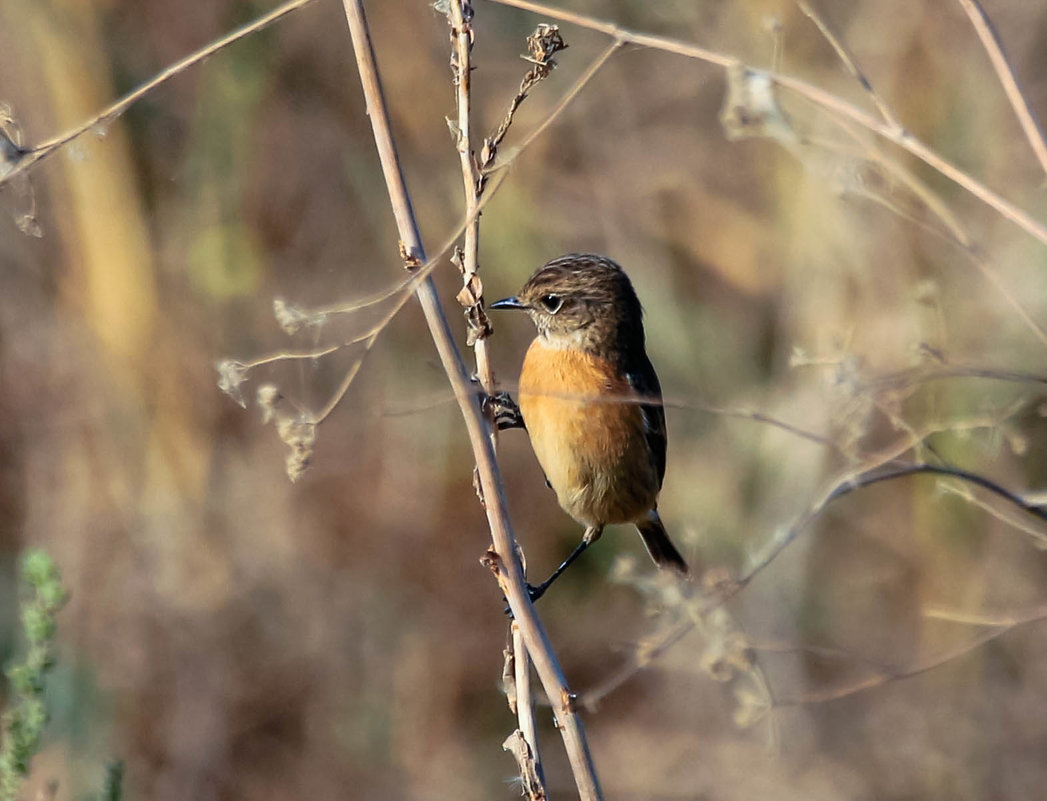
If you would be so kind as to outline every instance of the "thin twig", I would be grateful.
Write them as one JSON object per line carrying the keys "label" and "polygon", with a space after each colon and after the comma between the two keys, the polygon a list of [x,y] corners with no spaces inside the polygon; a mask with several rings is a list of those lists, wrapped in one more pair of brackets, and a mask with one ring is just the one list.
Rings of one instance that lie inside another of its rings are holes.
{"label": "thin twig", "polygon": [[[479,277],[479,248],[480,198],[484,188],[472,143],[471,87],[472,67],[471,56],[474,34],[471,23],[473,12],[468,0],[449,0],[452,45],[451,64],[456,94],[457,119],[455,145],[460,157],[466,215],[470,220],[465,229],[463,247],[458,260],[463,276],[463,288],[458,298],[465,308],[474,354],[477,378],[484,392],[491,395],[496,391],[495,378],[489,352],[488,339],[492,329],[484,307],[483,284]],[[514,670],[515,706],[519,731],[526,747],[515,749],[526,791],[533,801],[544,796],[544,774],[541,763],[534,706],[530,683],[531,661],[518,623],[514,620],[511,624],[512,653]],[[497,447],[497,426],[489,426],[489,436],[492,449]]]}
{"label": "thin twig", "polygon": [[[490,394],[495,391],[495,379],[490,359],[487,338],[490,332],[490,326],[485,313],[482,285],[478,278],[479,262],[479,172],[472,143],[471,100],[471,56],[473,33],[470,21],[473,13],[467,0],[450,0],[452,52],[452,68],[456,90],[457,120],[456,150],[459,154],[463,181],[466,213],[471,220],[465,229],[463,250],[460,256],[460,268],[463,273],[463,290],[459,298],[466,308],[473,331],[471,338],[475,356],[477,377],[484,391]],[[497,428],[491,427],[492,442],[496,440]]]}
{"label": "thin twig", "polygon": [[941,198],[922,180],[895,160],[885,158],[882,154],[874,150],[872,154],[874,161],[900,180],[938,219],[947,229],[952,242],[962,250],[1034,334],[1042,344],[1047,345],[1047,330],[1036,321],[1032,314],[1007,286],[984,251],[975,244],[971,236]]}
{"label": "thin twig", "polygon": [[978,0],[958,0],[971,22],[988,55],[1004,91],[1043,170],[1047,173],[1047,144],[1044,139],[1044,133],[1035,115],[1029,106],[1005,54],[1002,43],[994,26]]}
{"label": "thin twig", "polygon": [[[715,589],[717,606],[724,604],[740,592],[790,544],[808,526],[824,512],[831,502],[863,487],[883,481],[924,473],[955,477],[980,486],[1039,520],[1047,522],[1047,510],[1026,500],[982,476],[951,467],[920,464],[876,470],[857,476],[849,474],[833,483],[832,488],[819,500],[812,503],[793,525],[777,536],[763,557],[757,561],[746,575]],[[1047,618],[1047,606],[1022,616],[977,616],[931,608],[925,611],[925,616],[979,625],[996,626],[996,630],[949,654],[907,670],[893,670],[880,666],[875,666],[876,674],[856,684],[792,699],[776,699],[775,706],[790,706],[807,703],[820,703],[839,699],[899,679],[917,675],[956,659],[1006,632],[1011,627]],[[635,648],[629,659],[608,677],[582,694],[578,701],[586,708],[594,710],[601,700],[656,660],[699,624],[699,619],[688,617],[676,621]]]}
{"label": "thin twig", "polygon": [[534,697],[531,680],[531,664],[521,630],[514,620],[511,625],[512,645],[515,657],[514,661],[517,717],[521,734],[530,751],[530,766],[533,770],[533,781],[528,782],[526,786],[532,801],[537,801],[544,796],[545,779],[538,744]]}
{"label": "thin twig", "polygon": [[595,711],[604,699],[636,674],[648,666],[671,648],[696,626],[696,621],[691,617],[676,622],[651,637],[646,639],[632,650],[627,661],[621,665],[611,674],[579,695],[579,704],[588,710]]}
{"label": "thin twig", "polygon": [[[776,72],[754,70],[775,83],[829,112],[852,120],[868,130],[906,150],[989,206],[1042,243],[1047,244],[1047,227],[952,163],[904,130],[882,121],[831,93],[799,79]],[[630,31],[614,24],[532,0],[487,0],[498,4],[515,7],[571,23],[612,36],[616,40],[704,61],[726,69],[740,63],[738,59],[678,40]]]}
{"label": "thin twig", "polygon": [[[378,337],[398,314],[455,245],[470,220],[467,216],[429,260],[412,270],[407,280],[393,288],[356,303],[334,305],[312,309],[294,308],[294,315],[303,320],[318,319],[325,315],[376,304],[390,297],[396,297],[395,302],[376,324],[359,336],[330,346],[322,346],[306,351],[287,350],[246,361],[231,359],[222,360],[216,365],[220,376],[219,387],[242,406],[246,406],[238,389],[247,378],[247,373],[256,367],[280,361],[319,358],[349,345],[364,342],[363,360],[376,343]],[[348,391],[359,368],[360,363],[354,363],[336,391],[326,403],[321,413],[304,413],[301,420],[317,426],[334,410]],[[479,213],[501,185],[500,177],[481,200],[474,212],[474,216]],[[285,322],[281,325],[288,333],[292,333]],[[284,304],[284,308],[293,308]]]}
{"label": "thin twig", "polygon": [[155,76],[107,107],[90,119],[54,137],[27,148],[20,149],[20,153],[0,179],[0,185],[53,154],[61,148],[92,130],[104,125],[122,114],[133,104],[164,83],[237,41],[266,27],[301,7],[310,4],[314,0],[289,0],[272,11],[216,40],[165,68]]}
{"label": "thin twig", "polygon": [[[542,23],[527,40],[530,55],[521,57],[533,65],[525,74],[498,127],[491,135],[485,138],[477,165],[479,173],[477,192],[482,193],[487,180],[487,174],[493,165],[498,154],[498,150],[513,122],[518,109],[536,84],[546,79],[557,65],[554,55],[567,47],[557,27]],[[569,91],[559,105],[547,118],[544,124],[531,135],[531,140],[557,117],[562,109],[573,98],[588,79],[584,75],[577,90]]]}
{"label": "thin twig", "polygon": [[[574,707],[574,701],[545,630],[536,614],[527,591],[508,512],[504,485],[474,388],[450,330],[430,277],[419,286],[417,293],[437,349],[463,415],[476,463],[495,550],[487,555],[505,594],[546,692],[552,703],[581,798],[586,800],[603,798],[581,722]],[[343,0],[369,114],[401,241],[401,252],[424,262],[424,250],[403,179],[379,81],[373,48],[360,0]]]}
{"label": "thin twig", "polygon": [[541,123],[535,128],[517,145],[510,149],[504,158],[499,158],[485,170],[485,175],[504,169],[512,165],[527,148],[552,124],[593,78],[615,52],[623,46],[624,42],[616,40],[598,55]]}
{"label": "thin twig", "polygon": [[895,670],[883,669],[875,674],[850,685],[807,693],[794,697],[784,697],[776,700],[776,707],[787,707],[826,703],[843,699],[890,683],[924,674],[963,657],[1012,630],[1015,626],[1044,619],[1044,614],[1028,620],[1019,621],[1013,625],[996,627],[976,637],[962,646],[913,667]]}
{"label": "thin twig", "polygon": [[[903,184],[948,230],[947,240],[960,247],[980,271],[1043,344],[1047,346],[1047,332],[1004,283],[987,256],[974,243],[971,236],[941,198],[923,181],[896,160],[886,158],[876,147],[864,145],[861,138],[848,121],[837,117],[835,121],[854,141],[865,147],[862,157],[879,166]],[[845,46],[812,7],[802,0],[797,0],[799,7],[814,23],[833,48],[847,69],[871,97],[884,119],[900,133],[904,132],[887,105],[873,87]],[[869,195],[897,213],[901,212],[879,198],[873,193]]]}
{"label": "thin twig", "polygon": [[966,502],[978,507],[1007,526],[1028,535],[1034,541],[1034,545],[1042,550],[1047,548],[1047,533],[1042,525],[1038,527],[1019,519],[1013,515],[973,495],[968,488],[961,486],[952,487],[943,483],[941,490],[946,493],[955,494]]}
{"label": "thin twig", "polygon": [[797,0],[797,4],[803,14],[812,21],[836,52],[842,63],[867,93],[885,121],[895,129],[901,131],[902,127],[888,106],[874,89],[871,83],[860,68],[847,47],[833,32],[814,8],[804,0]]}
{"label": "thin twig", "polygon": [[944,607],[927,607],[922,611],[925,618],[990,629],[962,645],[916,665],[902,668],[892,668],[837,649],[807,645],[790,646],[754,644],[755,650],[785,653],[795,652],[808,653],[836,660],[859,663],[873,674],[851,684],[779,699],[774,704],[779,707],[824,703],[842,699],[886,684],[920,675],[960,658],[1017,627],[1047,619],[1047,606],[1038,606],[1020,613],[1000,614],[971,613]]}
{"label": "thin twig", "polygon": [[1018,613],[973,613],[942,606],[929,606],[923,609],[924,617],[932,619],[972,626],[1009,628],[1028,623],[1047,619],[1047,605],[1043,605]]}
{"label": "thin twig", "polygon": [[763,554],[754,561],[746,575],[738,579],[727,595],[731,598],[747,585],[799,536],[800,532],[822,513],[831,502],[860,489],[882,482],[922,474],[931,474],[956,478],[981,487],[1034,517],[1047,522],[1047,509],[1030,503],[1020,496],[982,475],[950,466],[926,464],[921,463],[870,470],[856,476],[850,471],[845,477],[834,482],[791,526],[774,538]]}
{"label": "thin twig", "polygon": [[839,446],[827,437],[801,428],[790,423],[758,411],[743,409],[735,409],[692,403],[683,403],[671,400],[663,401],[663,407],[672,408],[692,409],[723,417],[750,421],[764,424],[813,443],[839,451]]}

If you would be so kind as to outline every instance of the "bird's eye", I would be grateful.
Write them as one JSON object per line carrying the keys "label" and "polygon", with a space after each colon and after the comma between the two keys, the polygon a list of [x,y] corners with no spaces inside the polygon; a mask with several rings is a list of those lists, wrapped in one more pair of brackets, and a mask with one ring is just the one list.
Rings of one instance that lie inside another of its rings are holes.
{"label": "bird's eye", "polygon": [[540,298],[540,302],[545,309],[547,311],[551,314],[556,314],[561,308],[563,304],[563,299],[561,296],[554,294],[548,294]]}

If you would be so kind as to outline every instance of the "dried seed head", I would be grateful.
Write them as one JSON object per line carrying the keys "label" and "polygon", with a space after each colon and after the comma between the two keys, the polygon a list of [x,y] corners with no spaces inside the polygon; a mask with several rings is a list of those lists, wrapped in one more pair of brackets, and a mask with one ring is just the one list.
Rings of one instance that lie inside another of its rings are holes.
{"label": "dried seed head", "polygon": [[218,386],[220,390],[229,396],[242,407],[246,409],[246,402],[243,397],[240,387],[246,380],[247,367],[241,362],[234,360],[228,359],[217,362],[215,366],[219,376]]}

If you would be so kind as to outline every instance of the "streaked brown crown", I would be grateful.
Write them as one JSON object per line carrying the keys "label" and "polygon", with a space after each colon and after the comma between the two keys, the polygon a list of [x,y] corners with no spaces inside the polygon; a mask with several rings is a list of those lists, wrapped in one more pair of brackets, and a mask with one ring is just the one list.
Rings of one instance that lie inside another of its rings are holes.
{"label": "streaked brown crown", "polygon": [[606,356],[615,355],[627,361],[638,352],[643,354],[644,340],[641,305],[628,277],[619,265],[607,257],[593,254],[569,254],[553,260],[537,270],[525,284],[517,297],[532,318],[540,334],[555,344],[570,344]]}

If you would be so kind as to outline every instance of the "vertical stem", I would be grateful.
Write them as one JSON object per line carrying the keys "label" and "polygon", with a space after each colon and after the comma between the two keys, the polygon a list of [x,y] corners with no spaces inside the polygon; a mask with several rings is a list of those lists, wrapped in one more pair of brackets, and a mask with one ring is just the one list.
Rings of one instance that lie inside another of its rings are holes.
{"label": "vertical stem", "polygon": [[[467,288],[479,269],[479,206],[480,177],[472,141],[471,110],[471,54],[473,39],[471,24],[472,10],[468,0],[449,0],[453,44],[452,59],[456,89],[457,125],[458,132],[456,146],[461,162],[467,223],[464,234],[464,245],[462,258],[463,280]],[[530,688],[531,661],[518,624],[512,622],[512,635],[517,693],[517,714],[519,728],[530,748],[539,780],[544,782],[537,737],[533,698]],[[481,335],[475,340],[474,349],[477,376],[484,391],[491,395],[495,389],[495,378],[489,355],[487,336]],[[490,426],[490,437],[492,448],[497,446],[497,427]],[[482,311],[484,300],[482,294],[475,299]]]}
{"label": "vertical stem", "polygon": [[[463,262],[464,280],[467,286],[472,276],[478,273],[479,224],[478,203],[479,172],[477,168],[472,141],[471,118],[471,71],[472,30],[462,6],[472,14],[467,0],[451,0],[450,9],[456,58],[456,80],[458,121],[458,139],[456,145],[461,160],[466,208],[466,216],[469,221],[465,229]],[[485,390],[490,393],[494,391],[494,378],[486,337],[480,336],[474,346],[478,377]]]}
{"label": "vertical stem", "polygon": [[[508,512],[504,485],[476,394],[450,330],[431,279],[426,279],[417,291],[430,331],[464,419],[476,462],[495,551],[491,562],[555,714],[580,797],[585,801],[597,801],[602,795],[582,724],[575,709],[575,698],[569,689],[551,644],[529,598]],[[370,36],[361,0],[343,0],[367,106],[403,249],[410,261],[426,259],[407,193],[390,129]]]}
{"label": "vertical stem", "polygon": [[1041,126],[1025,97],[1005,53],[998,32],[978,0],[958,0],[961,6],[969,18],[988,56],[1012,107],[1042,169],[1047,173],[1047,146]]}
{"label": "vertical stem", "polygon": [[515,620],[512,624],[512,640],[515,657],[515,679],[519,728],[531,751],[539,780],[545,785],[545,780],[538,745],[533,694],[531,688],[531,664],[521,630]]}

